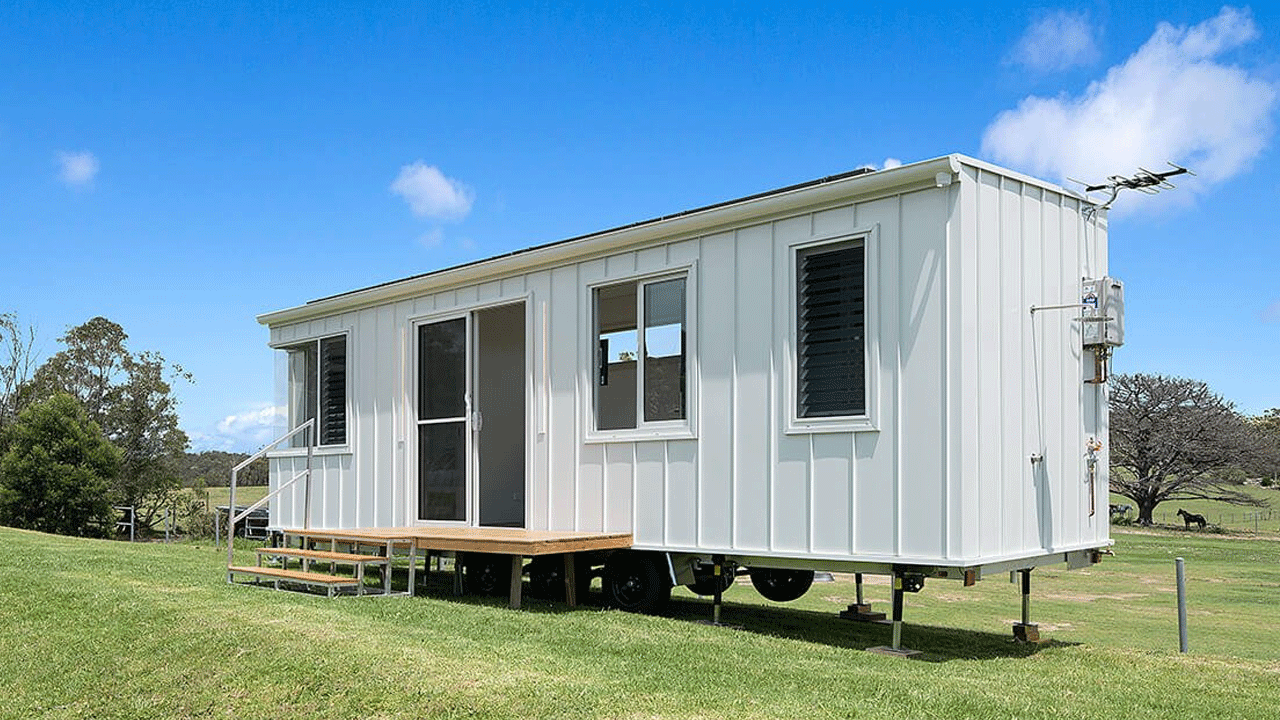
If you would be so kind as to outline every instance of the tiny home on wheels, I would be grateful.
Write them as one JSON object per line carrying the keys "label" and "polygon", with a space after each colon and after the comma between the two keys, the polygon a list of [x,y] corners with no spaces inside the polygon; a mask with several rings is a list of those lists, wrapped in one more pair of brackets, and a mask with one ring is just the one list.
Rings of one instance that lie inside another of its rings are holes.
{"label": "tiny home on wheels", "polygon": [[602,572],[608,601],[629,609],[652,609],[679,583],[707,592],[738,569],[770,599],[798,598],[819,570],[893,575],[896,588],[916,589],[923,578],[975,579],[1050,564],[1089,565],[1109,544],[1107,505],[1107,361],[1122,332],[1120,284],[1108,278],[1106,213],[1073,192],[975,159],[950,155],[893,169],[843,174],[329,297],[261,316],[286,369],[281,385],[292,428],[315,419],[314,448],[287,448],[270,454],[272,488],[314,463],[308,490],[295,484],[271,499],[270,512],[275,529],[459,528],[629,536],[629,547],[584,556],[579,574]]}

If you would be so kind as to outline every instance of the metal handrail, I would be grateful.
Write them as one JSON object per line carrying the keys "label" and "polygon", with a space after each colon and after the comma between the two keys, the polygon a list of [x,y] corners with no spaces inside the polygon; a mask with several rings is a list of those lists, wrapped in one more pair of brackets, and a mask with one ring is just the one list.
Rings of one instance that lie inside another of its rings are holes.
{"label": "metal handrail", "polygon": [[[309,526],[310,494],[310,479],[313,465],[314,447],[314,435],[313,430],[316,422],[313,417],[268,445],[232,469],[229,492],[228,529],[227,537],[228,543],[228,567],[234,563],[234,527],[237,522],[262,505],[304,476],[307,480],[304,502],[304,528]],[[282,443],[303,431],[308,433],[306,438],[307,456],[306,469],[284,483],[242,512],[236,513],[235,495],[238,472]]]}

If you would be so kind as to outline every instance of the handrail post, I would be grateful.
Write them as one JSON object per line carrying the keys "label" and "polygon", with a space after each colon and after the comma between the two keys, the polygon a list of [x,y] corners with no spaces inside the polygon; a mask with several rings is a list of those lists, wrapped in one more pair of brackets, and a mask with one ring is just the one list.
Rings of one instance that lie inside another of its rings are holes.
{"label": "handrail post", "polygon": [[[310,495],[310,477],[314,447],[315,428],[316,420],[312,418],[266,446],[233,468],[231,474],[229,489],[228,530],[227,534],[228,548],[228,567],[234,563],[234,529],[236,521],[236,511],[235,496],[239,470],[244,468],[273,449],[281,443],[304,431],[308,439],[307,452],[307,485],[304,511],[309,515]],[[275,496],[282,488],[278,488],[252,506],[257,507],[270,498]],[[227,582],[232,582],[229,574]]]}
{"label": "handrail post", "polygon": [[234,563],[234,529],[236,508],[235,499],[238,471],[238,467],[232,470],[229,489],[228,526],[227,536],[228,567]]}
{"label": "handrail post", "polygon": [[310,525],[310,509],[311,505],[312,473],[313,462],[316,434],[313,426],[307,430],[307,453],[306,482],[304,490],[304,529],[309,529]]}

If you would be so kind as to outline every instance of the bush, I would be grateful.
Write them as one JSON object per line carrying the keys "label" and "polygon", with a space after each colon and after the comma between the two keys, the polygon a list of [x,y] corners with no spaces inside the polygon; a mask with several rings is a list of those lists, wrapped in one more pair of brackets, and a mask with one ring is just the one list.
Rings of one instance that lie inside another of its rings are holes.
{"label": "bush", "polygon": [[1263,478],[1260,482],[1260,487],[1273,487],[1275,484],[1274,480],[1270,478]]}
{"label": "bush", "polygon": [[108,489],[120,472],[121,453],[105,438],[97,425],[88,419],[81,405],[68,394],[57,394],[24,410],[12,424],[5,428],[4,439],[0,444],[5,450],[0,459],[0,524],[45,532],[72,535],[99,534],[115,525]]}

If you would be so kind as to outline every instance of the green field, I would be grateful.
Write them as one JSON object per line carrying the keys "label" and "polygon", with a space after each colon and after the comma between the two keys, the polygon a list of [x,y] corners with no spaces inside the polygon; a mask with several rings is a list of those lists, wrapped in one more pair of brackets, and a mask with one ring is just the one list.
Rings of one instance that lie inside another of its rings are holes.
{"label": "green field", "polygon": [[[1184,521],[1176,514],[1179,509],[1205,516],[1207,521],[1219,529],[1273,535],[1280,535],[1280,488],[1264,488],[1256,486],[1240,486],[1240,490],[1266,503],[1266,507],[1235,506],[1223,502],[1200,500],[1167,501],[1157,506],[1153,519],[1157,524],[1184,527]],[[1133,501],[1112,493],[1110,503],[1134,505],[1134,510],[1130,517],[1136,518],[1137,510]]]}
{"label": "green field", "polygon": [[[1033,614],[1050,642],[1035,647],[1012,643],[1008,625],[1018,615],[1019,595],[1003,575],[966,589],[956,582],[929,581],[921,594],[908,596],[904,644],[926,652],[919,660],[901,660],[863,652],[890,639],[888,627],[839,621],[834,615],[854,594],[848,578],[817,584],[807,597],[787,605],[766,604],[747,586],[728,590],[723,620],[742,629],[715,628],[693,621],[710,617],[709,603],[679,591],[668,615],[652,617],[533,601],[522,611],[508,611],[502,599],[453,598],[445,577],[433,577],[428,597],[328,599],[225,584],[221,555],[206,544],[127,543],[73,539],[0,528],[6,548],[0,592],[0,683],[6,690],[0,718],[101,718],[221,717],[360,718],[609,717],[613,718],[824,717],[891,718],[1261,718],[1273,713],[1280,698],[1280,541],[1194,533],[1116,533],[1116,557],[1084,571],[1044,570],[1035,572]],[[1173,557],[1187,558],[1192,653],[1177,653]],[[870,599],[884,609],[887,585],[869,587]]]}

